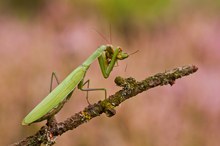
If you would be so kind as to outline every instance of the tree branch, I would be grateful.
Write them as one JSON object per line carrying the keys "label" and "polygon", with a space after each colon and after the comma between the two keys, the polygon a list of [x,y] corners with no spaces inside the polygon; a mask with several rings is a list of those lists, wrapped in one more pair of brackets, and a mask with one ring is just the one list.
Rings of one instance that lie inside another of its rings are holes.
{"label": "tree branch", "polygon": [[192,65],[188,66],[179,67],[162,73],[159,73],[147,78],[144,80],[139,82],[132,78],[128,78],[116,77],[115,82],[118,86],[123,87],[123,89],[110,96],[106,99],[97,103],[88,106],[83,110],[68,118],[62,122],[53,122],[53,124],[48,124],[48,123],[44,126],[34,135],[27,137],[20,141],[16,143],[12,144],[12,146],[39,146],[43,143],[49,145],[53,145],[57,136],[61,135],[69,130],[72,130],[98,116],[104,113],[109,117],[113,116],[116,112],[114,108],[126,100],[130,98],[135,96],[140,93],[154,87],[159,86],[167,85],[168,84],[173,85],[176,79],[186,76],[195,72],[199,69],[195,66]]}

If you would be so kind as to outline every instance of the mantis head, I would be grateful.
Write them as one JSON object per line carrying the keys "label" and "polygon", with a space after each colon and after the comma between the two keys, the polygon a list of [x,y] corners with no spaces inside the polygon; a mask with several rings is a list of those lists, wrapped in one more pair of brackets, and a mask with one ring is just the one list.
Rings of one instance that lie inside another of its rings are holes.
{"label": "mantis head", "polygon": [[106,50],[106,58],[107,60],[111,60],[115,54],[116,56],[116,60],[123,60],[127,58],[128,58],[129,55],[127,53],[123,52],[121,47],[118,47],[114,50],[112,45],[107,45]]}
{"label": "mantis head", "polygon": [[129,55],[125,52],[124,53],[120,47],[117,47],[119,48],[115,48],[119,50],[119,52],[117,56],[118,61],[119,60],[123,60],[127,58],[128,58]]}
{"label": "mantis head", "polygon": [[118,60],[123,60],[127,58],[128,58],[129,55],[127,53],[123,52],[121,48],[119,47],[118,47],[114,49],[113,46],[109,45],[105,45],[103,49],[104,49],[101,56],[99,58],[99,63],[102,70],[102,71],[104,78],[108,78],[108,77],[113,69],[114,67],[118,66]]}

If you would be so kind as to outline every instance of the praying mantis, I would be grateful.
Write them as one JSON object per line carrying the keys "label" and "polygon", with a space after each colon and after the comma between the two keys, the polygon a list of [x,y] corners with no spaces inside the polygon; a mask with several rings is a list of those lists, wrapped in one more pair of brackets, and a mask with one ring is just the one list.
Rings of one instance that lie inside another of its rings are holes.
{"label": "praying mantis", "polygon": [[127,59],[129,55],[127,53],[123,52],[121,48],[119,47],[113,48],[113,46],[109,45],[101,45],[97,50],[88,57],[85,61],[68,75],[62,82],[43,99],[22,121],[22,125],[29,125],[33,123],[42,121],[47,119],[48,120],[61,110],[64,104],[68,101],[76,87],[81,90],[83,91],[87,91],[87,102],[88,100],[88,91],[101,90],[105,91],[105,99],[107,95],[105,88],[101,88],[91,89],[89,88],[85,89],[82,87],[86,84],[90,85],[89,84],[89,80],[88,80],[84,82],[84,79],[87,71],[92,63],[97,59],[98,59],[102,74],[104,78],[108,78],[110,74],[118,60],[122,60]]}

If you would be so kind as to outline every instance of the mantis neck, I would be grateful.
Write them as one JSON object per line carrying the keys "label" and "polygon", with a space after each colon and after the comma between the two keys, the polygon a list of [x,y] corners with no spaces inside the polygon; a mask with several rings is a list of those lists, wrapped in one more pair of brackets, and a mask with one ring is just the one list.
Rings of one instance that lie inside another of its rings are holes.
{"label": "mantis neck", "polygon": [[104,51],[105,51],[106,47],[107,46],[103,45],[101,46],[91,55],[84,61],[82,65],[86,67],[88,67],[100,56],[101,56]]}

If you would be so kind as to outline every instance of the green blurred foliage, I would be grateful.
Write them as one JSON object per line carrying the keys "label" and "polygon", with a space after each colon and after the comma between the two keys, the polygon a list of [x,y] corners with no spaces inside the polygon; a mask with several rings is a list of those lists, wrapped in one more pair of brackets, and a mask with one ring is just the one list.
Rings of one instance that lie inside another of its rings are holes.
{"label": "green blurred foliage", "polygon": [[152,30],[152,27],[154,27],[155,23],[159,23],[157,22],[165,20],[170,13],[169,13],[172,6],[171,0],[137,0],[139,1],[133,0],[128,0],[130,1],[124,0],[87,0],[85,1],[69,1],[74,9],[77,8],[79,9],[76,11],[80,11],[79,15],[82,15],[82,17],[89,17],[93,16],[98,18],[102,23],[107,22],[108,24],[112,24],[117,31],[118,33],[124,35],[121,37],[125,37],[127,42],[129,43],[131,38],[132,40],[138,32],[139,33],[140,29],[138,28],[148,26],[149,30]]}
{"label": "green blurred foliage", "polygon": [[115,0],[106,0],[108,1],[97,0],[96,4],[104,18],[107,18],[107,21],[112,24],[116,27],[117,31],[125,35],[122,37],[126,37],[128,39],[127,42],[131,42],[129,40],[134,38],[136,33],[138,33],[139,29],[138,31],[139,26],[143,26],[146,25],[150,26],[155,24],[155,21],[167,14],[165,12],[169,9],[170,5],[170,0],[137,0],[139,1],[133,0],[128,0],[130,1],[124,0],[119,0],[121,1]]}
{"label": "green blurred foliage", "polygon": [[[118,24],[126,22],[124,21],[130,22],[137,23],[150,23],[155,21],[155,19],[166,16],[168,12],[173,10],[177,11],[182,8],[182,9],[191,7],[192,9],[207,8],[209,5],[212,10],[219,11],[220,5],[220,0],[214,0],[211,1],[207,0],[197,0],[189,1],[191,0],[181,2],[177,0],[178,1],[168,0],[111,0],[90,0],[78,1],[66,0],[62,2],[64,3],[72,5],[73,11],[80,11],[79,15],[97,15],[101,16],[105,18],[110,22],[117,25]],[[39,12],[47,5],[49,5],[54,2],[58,1],[60,0],[4,0],[0,0],[0,8],[8,11],[13,13],[18,16],[30,16]]]}
{"label": "green blurred foliage", "polygon": [[4,11],[8,11],[11,12],[16,15],[20,17],[30,17],[38,13],[46,3],[46,1],[44,0],[1,0],[0,3],[0,8],[4,10]]}
{"label": "green blurred foliage", "polygon": [[139,1],[133,0],[128,0],[130,1],[124,0],[106,0],[108,1],[97,0],[96,3],[97,7],[100,9],[104,16],[109,17],[112,22],[113,23],[131,21],[135,22],[140,20],[145,21],[152,21],[155,17],[163,15],[165,10],[166,11],[169,8],[170,4],[170,0],[137,0]]}

